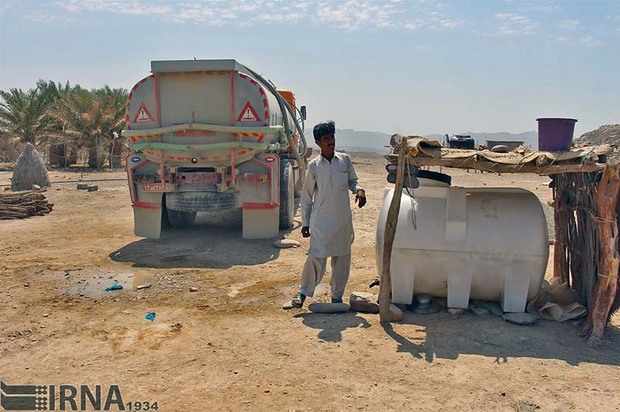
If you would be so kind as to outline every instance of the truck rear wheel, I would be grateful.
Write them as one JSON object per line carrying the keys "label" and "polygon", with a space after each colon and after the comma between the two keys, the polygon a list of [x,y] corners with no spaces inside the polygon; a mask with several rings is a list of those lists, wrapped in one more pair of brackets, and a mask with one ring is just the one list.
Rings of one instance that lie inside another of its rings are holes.
{"label": "truck rear wheel", "polygon": [[165,201],[167,209],[172,210],[188,212],[217,212],[241,208],[241,199],[238,191],[234,189],[230,189],[224,192],[185,192],[167,193]]}
{"label": "truck rear wheel", "polygon": [[292,166],[289,161],[282,161],[280,165],[280,229],[289,229],[293,227],[296,207],[295,206],[295,185]]}
{"label": "truck rear wheel", "polygon": [[168,222],[172,228],[183,228],[191,225],[194,221],[196,217],[196,212],[189,212],[179,211],[167,209]]}

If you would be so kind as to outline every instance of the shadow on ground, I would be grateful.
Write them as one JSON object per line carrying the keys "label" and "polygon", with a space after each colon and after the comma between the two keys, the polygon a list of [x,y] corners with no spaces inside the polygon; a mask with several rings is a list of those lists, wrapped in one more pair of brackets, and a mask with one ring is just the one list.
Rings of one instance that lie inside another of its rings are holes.
{"label": "shadow on ground", "polygon": [[[279,249],[273,246],[274,239],[246,240],[242,238],[242,233],[240,227],[215,227],[203,225],[197,225],[191,228],[163,231],[160,239],[144,239],[133,242],[113,252],[108,256],[115,262],[132,263],[134,267],[162,268],[207,268],[224,269],[239,265],[252,265],[259,264],[274,260],[279,256]],[[289,232],[281,231],[280,236],[284,235]]]}
{"label": "shadow on ground", "polygon": [[481,317],[468,313],[457,319],[445,312],[428,315],[419,315],[407,312],[405,320],[398,323],[382,325],[388,335],[398,344],[397,351],[407,353],[418,359],[423,359],[430,363],[437,359],[457,359],[461,354],[476,355],[494,358],[496,363],[508,363],[511,359],[520,357],[562,360],[574,366],[584,363],[589,363],[620,366],[620,329],[614,325],[606,328],[602,345],[597,347],[588,346],[587,339],[580,335],[581,323],[575,324],[570,322],[562,323],[539,320],[535,325],[523,326],[505,322],[499,317],[490,315]]}
{"label": "shadow on ground", "polygon": [[318,338],[328,342],[338,342],[342,341],[342,334],[346,329],[362,327],[368,329],[371,325],[366,319],[360,316],[355,312],[346,312],[333,314],[303,313],[295,315],[294,318],[301,318],[304,325],[319,330]]}

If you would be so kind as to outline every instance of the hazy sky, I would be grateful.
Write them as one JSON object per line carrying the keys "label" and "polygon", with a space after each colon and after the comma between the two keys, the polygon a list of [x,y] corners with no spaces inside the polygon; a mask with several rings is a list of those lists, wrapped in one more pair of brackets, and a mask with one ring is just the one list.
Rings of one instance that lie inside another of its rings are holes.
{"label": "hazy sky", "polygon": [[300,0],[191,1],[153,0],[119,1],[105,0],[0,0],[0,89],[33,87],[38,79],[67,82],[89,88],[105,86],[129,88],[149,73],[151,60],[233,58],[270,78],[278,87],[294,89],[300,103],[307,104],[310,124],[327,118],[335,120],[338,128],[410,134],[476,132],[523,132],[537,129],[536,117],[577,117],[576,135],[609,123],[620,123],[620,1],[536,1],[326,0],[322,1]]}

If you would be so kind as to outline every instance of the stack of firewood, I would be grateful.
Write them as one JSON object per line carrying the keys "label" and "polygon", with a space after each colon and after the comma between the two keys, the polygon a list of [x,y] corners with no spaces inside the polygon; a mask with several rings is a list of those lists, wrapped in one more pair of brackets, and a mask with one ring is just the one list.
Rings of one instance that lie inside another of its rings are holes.
{"label": "stack of firewood", "polygon": [[31,216],[41,216],[52,211],[53,204],[48,202],[42,192],[38,191],[21,191],[19,192],[14,192],[0,193],[0,220],[5,219],[16,219],[27,218]]}

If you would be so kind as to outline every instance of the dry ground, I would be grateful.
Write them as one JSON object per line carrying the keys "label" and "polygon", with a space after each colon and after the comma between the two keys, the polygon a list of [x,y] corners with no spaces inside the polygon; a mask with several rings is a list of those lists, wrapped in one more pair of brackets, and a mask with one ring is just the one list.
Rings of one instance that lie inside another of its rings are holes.
{"label": "dry ground", "polygon": [[[281,311],[281,304],[295,292],[307,245],[297,228],[284,236],[302,241],[301,249],[276,250],[269,240],[242,240],[239,226],[232,228],[199,225],[191,230],[167,232],[158,242],[135,237],[127,186],[121,173],[52,172],[48,199],[56,205],[50,215],[23,220],[0,221],[0,379],[9,384],[120,385],[123,401],[157,401],[160,411],[287,410],[555,411],[620,410],[620,329],[617,324],[608,328],[602,346],[589,348],[577,322],[560,324],[543,320],[530,327],[511,325],[492,315],[478,317],[469,312],[457,320],[445,311],[431,315],[407,314],[405,320],[382,328],[377,315],[354,313],[322,315],[302,311]],[[353,158],[362,184],[367,188],[368,208],[353,210],[356,233],[350,290],[365,291],[376,275],[374,252],[375,227],[385,183],[384,161],[378,156],[357,154]],[[444,169],[453,176],[453,185],[519,186],[530,189],[544,201],[551,199],[548,178],[531,175],[494,175]],[[99,192],[77,191],[75,183],[62,183],[80,178],[99,180]],[[114,280],[124,285],[123,291],[103,292]],[[0,171],[0,184],[7,184],[10,173]],[[155,322],[144,320],[147,312],[156,312]],[[135,290],[141,283],[152,283],[149,289]]]}

